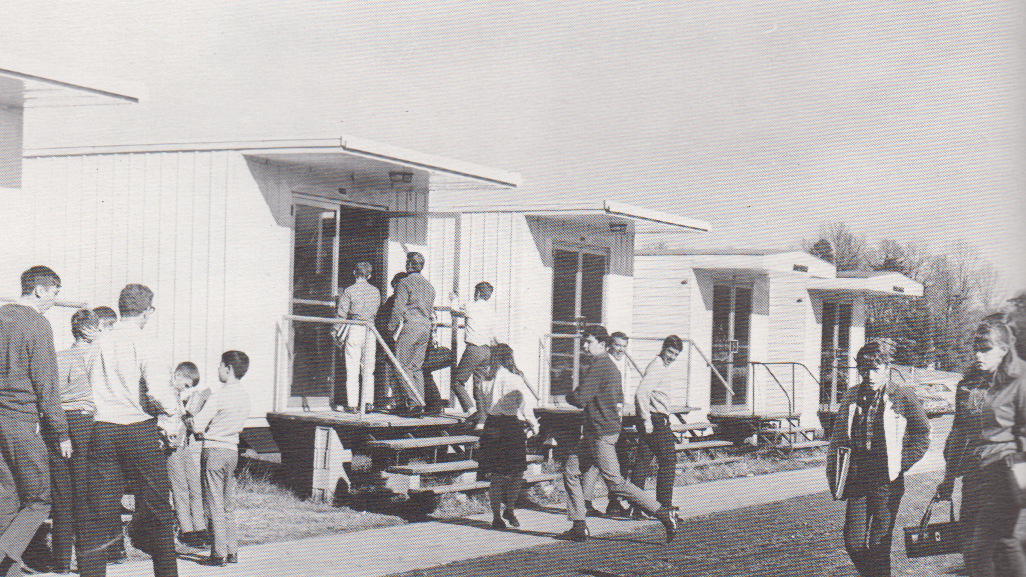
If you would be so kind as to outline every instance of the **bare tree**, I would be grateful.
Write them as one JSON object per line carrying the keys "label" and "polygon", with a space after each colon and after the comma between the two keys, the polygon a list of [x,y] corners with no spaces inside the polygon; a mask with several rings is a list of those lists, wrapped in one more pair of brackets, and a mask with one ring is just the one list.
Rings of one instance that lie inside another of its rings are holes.
{"label": "bare tree", "polygon": [[803,241],[803,250],[834,264],[838,271],[847,271],[866,270],[868,266],[865,238],[854,234],[844,223],[832,223],[820,228],[820,239],[814,242]]}

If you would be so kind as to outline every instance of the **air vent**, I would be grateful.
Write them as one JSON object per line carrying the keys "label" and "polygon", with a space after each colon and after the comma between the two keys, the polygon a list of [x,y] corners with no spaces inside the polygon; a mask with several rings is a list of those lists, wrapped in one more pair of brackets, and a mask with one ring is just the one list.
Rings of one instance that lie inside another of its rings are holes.
{"label": "air vent", "polygon": [[793,266],[793,270],[799,272],[808,272],[809,270],[808,266],[799,264],[794,264]]}

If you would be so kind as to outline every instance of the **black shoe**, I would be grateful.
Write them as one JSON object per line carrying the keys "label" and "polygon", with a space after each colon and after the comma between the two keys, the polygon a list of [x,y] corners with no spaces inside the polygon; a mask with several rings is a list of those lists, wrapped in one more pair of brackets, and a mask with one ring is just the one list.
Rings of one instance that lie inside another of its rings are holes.
{"label": "black shoe", "polygon": [[585,505],[586,517],[602,517],[603,515],[601,512],[594,508],[594,507],[590,501],[585,501]]}
{"label": "black shoe", "polygon": [[505,523],[501,517],[494,517],[490,527],[494,530],[505,530],[507,527]]}
{"label": "black shoe", "polygon": [[435,406],[424,409],[423,416],[428,417],[438,417],[444,414],[444,406]]}
{"label": "black shoe", "polygon": [[211,554],[210,556],[205,558],[200,561],[200,564],[209,566],[224,567],[228,565],[228,560],[223,557],[219,557],[215,555]]}
{"label": "black shoe", "polygon": [[664,526],[666,533],[666,543],[671,543],[678,528],[678,523],[679,519],[675,509],[663,507],[655,512],[655,516]]}
{"label": "black shoe", "polygon": [[587,527],[584,525],[575,525],[571,529],[557,536],[560,539],[581,542],[587,541],[589,534]]}
{"label": "black shoe", "polygon": [[615,499],[610,499],[605,514],[606,517],[617,518],[627,518],[629,515],[628,510],[623,508],[623,507],[619,501]]}
{"label": "black shoe", "polygon": [[503,518],[508,522],[511,527],[518,528],[520,527],[520,523],[514,512],[513,508],[508,508],[503,514]]}
{"label": "black shoe", "polygon": [[236,553],[229,553],[226,557],[226,562],[229,563],[238,563],[238,554]]}
{"label": "black shoe", "polygon": [[30,574],[40,574],[53,572],[55,569],[53,565],[49,560],[42,558],[26,558],[22,560],[22,567],[28,570]]}

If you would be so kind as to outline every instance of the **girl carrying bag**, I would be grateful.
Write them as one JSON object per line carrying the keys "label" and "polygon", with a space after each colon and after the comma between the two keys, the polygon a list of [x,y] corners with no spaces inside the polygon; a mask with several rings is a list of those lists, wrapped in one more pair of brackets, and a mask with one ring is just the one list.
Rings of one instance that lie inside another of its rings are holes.
{"label": "girl carrying bag", "polygon": [[953,502],[949,498],[949,521],[934,523],[930,523],[933,505],[941,501],[939,495],[934,495],[927,507],[919,525],[904,528],[905,545],[907,557],[912,558],[925,557],[957,553],[961,552],[960,534],[958,522],[955,518]]}

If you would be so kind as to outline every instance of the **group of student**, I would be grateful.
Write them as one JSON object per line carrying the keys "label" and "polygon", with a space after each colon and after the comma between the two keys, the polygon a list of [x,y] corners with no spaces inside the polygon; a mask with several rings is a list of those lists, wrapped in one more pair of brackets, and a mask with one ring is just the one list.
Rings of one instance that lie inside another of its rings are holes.
{"label": "group of student", "polygon": [[[585,517],[602,515],[591,504],[597,479],[600,475],[609,489],[610,503],[606,515],[639,518],[654,517],[664,524],[667,542],[672,541],[680,520],[673,504],[673,487],[676,469],[675,442],[670,426],[672,377],[668,369],[683,349],[682,340],[673,334],[665,339],[660,353],[648,366],[635,394],[635,402],[641,426],[640,443],[631,482],[622,475],[617,447],[622,427],[625,380],[629,358],[626,354],[628,336],[619,332],[609,335],[603,326],[591,326],[584,331],[581,344],[586,357],[579,386],[566,397],[569,403],[583,409],[583,434],[564,465],[563,481],[568,497],[567,510],[573,526],[560,537],[581,542],[589,537]],[[514,511],[526,470],[527,430],[537,434],[539,427],[534,411],[538,397],[514,363],[512,349],[501,343],[465,354],[460,364],[465,368],[454,371],[454,386],[461,386],[460,376],[475,374],[474,389],[479,418],[476,428],[481,429],[479,474],[490,481],[490,501],[493,515],[492,528],[499,530],[521,526]],[[655,498],[639,488],[647,476],[654,455],[658,463],[657,489]],[[624,508],[617,499],[628,501],[630,508]]]}
{"label": "group of student", "polygon": [[35,266],[21,274],[22,298],[0,308],[0,556],[0,575],[21,576],[23,563],[30,564],[26,549],[52,509],[52,560],[30,559],[35,567],[69,574],[74,550],[79,573],[87,577],[106,575],[107,563],[125,558],[121,518],[123,493],[135,493],[135,510],[127,530],[134,546],[152,557],[155,576],[176,577],[175,509],[184,545],[213,546],[203,562],[219,566],[238,561],[234,521],[234,471],[237,463],[239,434],[249,413],[249,399],[240,382],[250,363],[245,352],[223,352],[218,370],[219,384],[199,388],[199,369],[191,362],[180,363],[173,374],[157,344],[143,330],[154,311],[152,290],[141,284],[129,284],[119,293],[119,317],[109,306],[75,311],[70,327],[75,341],[69,349],[55,353],[51,324],[43,315],[52,307],[62,284],[58,275],[46,266]]}
{"label": "group of student", "polygon": [[[976,359],[957,386],[955,419],[944,446],[945,478],[937,489],[934,500],[951,500],[955,480],[961,476],[960,543],[968,574],[974,577],[1026,577],[1026,557],[1023,543],[1026,538],[1026,519],[1020,504],[1026,501],[1012,483],[1008,458],[1026,452],[1026,364],[1021,357],[1026,351],[1026,319],[1021,311],[1014,314],[997,313],[984,318],[975,330],[972,345]],[[922,406],[911,387],[897,384],[892,376],[893,344],[886,340],[872,340],[855,357],[861,383],[845,393],[833,422],[827,467],[828,482],[836,498],[847,500],[844,530],[845,547],[860,576],[890,576],[891,543],[894,523],[905,487],[904,474],[925,455],[929,447],[930,427]],[[846,459],[848,466],[837,466]]]}

